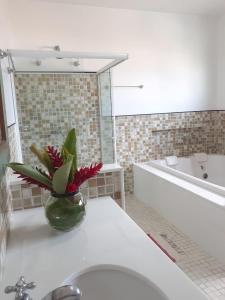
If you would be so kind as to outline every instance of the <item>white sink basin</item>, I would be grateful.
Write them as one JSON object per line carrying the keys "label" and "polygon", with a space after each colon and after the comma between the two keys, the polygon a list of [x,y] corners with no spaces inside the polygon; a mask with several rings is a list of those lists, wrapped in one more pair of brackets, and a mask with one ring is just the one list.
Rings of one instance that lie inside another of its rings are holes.
{"label": "white sink basin", "polygon": [[62,283],[65,284],[76,285],[81,290],[82,294],[81,300],[168,300],[168,298],[162,293],[158,287],[157,287],[147,279],[141,275],[129,269],[124,268],[119,266],[107,265],[99,265],[94,267],[87,269],[82,272],[78,274],[74,274]]}

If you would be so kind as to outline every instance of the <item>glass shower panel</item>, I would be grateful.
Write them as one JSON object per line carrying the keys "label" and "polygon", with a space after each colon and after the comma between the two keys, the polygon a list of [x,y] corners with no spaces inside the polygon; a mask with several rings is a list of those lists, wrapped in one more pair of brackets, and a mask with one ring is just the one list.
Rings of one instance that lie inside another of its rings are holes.
{"label": "glass shower panel", "polygon": [[111,82],[111,76],[110,71],[102,72],[99,76],[99,88],[100,110],[100,115],[101,137],[101,147],[102,159],[103,163],[113,163],[114,161],[114,154],[113,131],[113,119],[112,115]]}

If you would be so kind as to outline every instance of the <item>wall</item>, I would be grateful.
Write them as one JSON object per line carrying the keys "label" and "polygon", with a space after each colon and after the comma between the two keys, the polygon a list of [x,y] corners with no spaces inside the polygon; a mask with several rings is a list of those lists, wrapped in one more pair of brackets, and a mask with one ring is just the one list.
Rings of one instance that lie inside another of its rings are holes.
{"label": "wall", "polygon": [[144,89],[114,89],[115,115],[122,115],[177,111],[216,109],[215,98],[215,69],[214,41],[215,31],[213,18],[191,15],[171,14],[119,9],[113,9],[76,6],[67,4],[59,4],[37,1],[20,0],[11,2],[11,18],[13,27],[15,48],[38,49],[60,44],[63,50],[88,51],[125,52],[129,53],[129,60],[114,70],[113,85],[129,85],[144,84]]}
{"label": "wall", "polygon": [[0,14],[0,34],[1,40],[0,49],[5,49],[9,48],[13,46],[13,34],[11,25],[10,14],[10,8],[9,1],[7,0],[0,0],[0,5],[1,9]]}
{"label": "wall", "polygon": [[173,155],[180,156],[188,156],[194,153],[199,152],[225,154],[225,112],[213,111],[207,111],[203,112],[190,112],[180,113],[160,114],[129,116],[120,116],[116,117],[117,151],[118,162],[125,168],[125,187],[127,192],[133,192],[133,181],[132,166],[133,162],[147,162],[153,159],[161,159],[167,156]]}
{"label": "wall", "polygon": [[[6,252],[7,236],[8,231],[10,223],[11,197],[11,192],[9,186],[9,182],[10,174],[8,169],[5,173],[1,165],[0,170],[0,281],[2,276],[4,268],[4,260]],[[10,26],[11,26],[9,19],[9,13],[8,0],[0,0],[0,5],[1,9],[0,16],[1,14],[0,21],[0,38],[1,40],[0,49],[5,49],[12,46],[12,34]],[[8,145],[1,143],[1,137],[0,140],[0,158],[1,164],[4,160],[5,164],[9,160]]]}
{"label": "wall", "polygon": [[[134,114],[134,118],[122,116],[117,118],[118,152],[119,161],[125,166],[130,179],[130,163],[134,160],[147,160],[156,156],[156,150],[162,155],[173,152],[183,155],[184,151],[187,155],[196,149],[185,144],[188,150],[179,152],[177,148],[178,138],[182,141],[181,131],[176,131],[177,135],[173,133],[160,132],[141,137],[135,136],[131,143],[129,132],[140,134],[143,117],[137,114],[147,114],[146,130],[153,127],[155,117],[163,126],[171,121],[162,122],[161,119],[171,118],[167,114],[163,117],[148,114],[155,112],[193,110],[216,109],[218,104],[215,99],[216,75],[215,20],[207,17],[126,10],[85,7],[62,4],[56,4],[37,1],[20,0],[16,2],[11,1],[11,16],[14,35],[14,48],[37,49],[60,44],[63,50],[86,51],[103,51],[128,52],[130,57],[128,61],[115,68],[113,72],[113,85],[144,84],[144,89],[124,89],[114,88],[114,114],[119,115],[125,115]],[[199,128],[194,130],[196,144],[201,138],[199,149],[209,150],[205,147],[205,136]],[[166,141],[175,139],[167,152],[161,150],[159,144],[166,135]],[[189,141],[188,135],[193,133],[193,129],[188,128],[184,129],[186,141]],[[141,146],[144,150],[141,156],[133,153]],[[173,115],[174,118],[182,119],[181,115]],[[131,189],[131,184],[127,183],[127,190]],[[135,144],[135,149],[128,147]],[[190,114],[190,122],[194,118]],[[140,141],[140,146],[134,140]],[[26,18],[23,17],[26,11]],[[174,136],[178,136],[177,140]]]}
{"label": "wall", "polygon": [[6,252],[6,248],[8,232],[10,223],[10,214],[12,198],[11,197],[11,193],[9,185],[9,176],[10,176],[7,171],[2,177],[0,173],[0,281],[2,276],[4,268],[4,260]]}
{"label": "wall", "polygon": [[29,149],[32,143],[36,143],[38,147],[44,147],[48,145],[53,145],[57,147],[61,147],[67,133],[72,128],[76,128],[78,156],[78,165],[90,164],[101,160],[100,139],[99,108],[97,78],[95,74],[17,74],[15,78],[17,105],[23,157],[23,161],[30,164],[38,164],[37,160],[33,154]]}
{"label": "wall", "polygon": [[148,24],[148,29],[143,30],[145,25],[139,24],[138,29],[139,35],[132,48],[129,49],[130,58],[128,64],[122,64],[114,73],[115,77],[115,81],[114,85],[135,85],[144,84],[144,89],[130,88],[114,88],[115,110],[115,115],[128,115],[170,112],[193,111],[212,109],[215,108],[214,100],[215,86],[215,58],[213,46],[214,45],[213,38],[214,25],[212,21],[206,18],[201,18],[194,16],[167,15],[153,14],[143,19],[143,23]]}
{"label": "wall", "polygon": [[220,109],[225,109],[225,59],[225,54],[224,56],[225,50],[225,38],[224,40],[225,32],[225,16],[221,17],[220,17],[217,23],[217,107]]}
{"label": "wall", "polygon": [[[107,196],[111,197],[122,207],[121,191],[120,178],[120,172],[107,172],[105,173],[99,173],[96,177],[92,178],[87,181],[81,186],[80,190],[85,200],[98,197]],[[11,181],[12,199],[12,205],[14,210],[17,210],[41,206],[45,203],[46,199],[49,195],[49,191],[46,191],[34,185],[29,185],[22,182],[17,178],[13,181]]]}
{"label": "wall", "polygon": [[[17,74],[15,78],[19,122],[21,137],[23,157],[26,163],[37,164],[37,161],[29,148],[33,142],[42,147],[51,144],[58,146],[62,144],[66,132],[72,127],[77,128],[78,146],[78,161],[80,165],[101,160],[100,143],[99,104],[97,94],[97,81],[95,75],[85,74],[68,74],[64,75],[38,74]],[[195,152],[222,153],[225,145],[222,131],[225,113],[213,111],[195,112],[140,115],[130,116],[117,116],[115,120],[117,141],[117,160],[125,168],[125,183],[126,191],[133,192],[132,167],[133,162],[144,162],[154,159],[163,158],[170,155],[187,156]],[[21,199],[16,197],[14,203],[21,205]],[[33,202],[26,200],[27,192],[24,200],[28,201],[28,205]],[[41,195],[37,195],[38,200]]]}

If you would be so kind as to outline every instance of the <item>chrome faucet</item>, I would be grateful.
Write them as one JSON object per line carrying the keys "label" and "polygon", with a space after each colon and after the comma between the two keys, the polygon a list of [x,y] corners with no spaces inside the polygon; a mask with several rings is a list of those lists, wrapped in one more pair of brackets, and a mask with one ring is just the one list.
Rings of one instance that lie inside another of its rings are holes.
{"label": "chrome faucet", "polygon": [[[57,288],[45,296],[42,300],[65,300],[63,299],[70,300],[80,300],[81,298],[81,292],[79,288],[75,286],[70,285],[66,285]],[[14,299],[17,300],[32,300],[31,296],[25,291],[28,289],[34,289],[36,286],[34,282],[26,283],[25,279],[22,275],[14,286],[7,286],[5,289],[5,293],[8,294],[14,292],[16,293]]]}
{"label": "chrome faucet", "polygon": [[16,293],[14,299],[17,300],[32,300],[32,299],[28,293],[26,293],[26,290],[29,289],[34,289],[36,285],[35,284],[34,282],[26,283],[25,278],[22,276],[21,276],[18,281],[15,285],[16,286],[7,286],[5,289],[5,293],[8,294],[14,292]]}
{"label": "chrome faucet", "polygon": [[57,288],[51,292],[46,296],[41,300],[63,300],[65,299],[68,300],[80,300],[81,298],[81,292],[79,288],[71,285],[66,285]]}

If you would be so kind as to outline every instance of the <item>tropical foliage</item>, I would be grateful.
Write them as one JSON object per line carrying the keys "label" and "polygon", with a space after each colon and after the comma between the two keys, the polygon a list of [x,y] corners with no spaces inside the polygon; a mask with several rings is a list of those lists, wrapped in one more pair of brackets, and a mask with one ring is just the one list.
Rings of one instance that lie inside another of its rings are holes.
{"label": "tropical foliage", "polygon": [[52,146],[48,146],[42,149],[38,149],[36,145],[32,144],[30,148],[31,150],[37,157],[40,162],[45,168],[43,169],[24,164],[13,162],[8,164],[18,176],[20,178],[27,183],[35,184],[52,192],[58,194],[63,194],[76,192],[79,188],[81,184],[98,173],[102,167],[102,163],[95,163],[88,167],[82,167],[78,169],[77,164],[76,137],[75,129],[70,130],[60,151]]}

